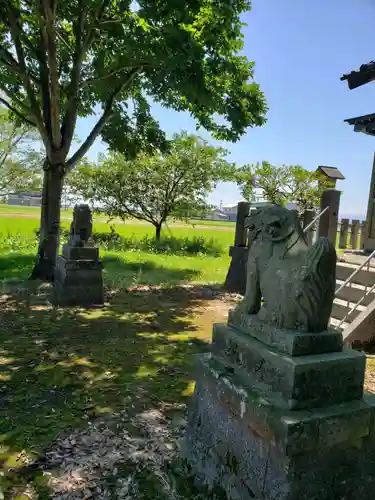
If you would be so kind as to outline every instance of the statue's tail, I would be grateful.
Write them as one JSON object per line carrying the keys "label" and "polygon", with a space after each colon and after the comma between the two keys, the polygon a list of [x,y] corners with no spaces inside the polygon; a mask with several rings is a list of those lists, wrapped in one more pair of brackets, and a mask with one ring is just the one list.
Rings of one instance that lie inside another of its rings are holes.
{"label": "statue's tail", "polygon": [[323,237],[318,239],[314,245],[309,248],[305,255],[304,264],[304,277],[301,289],[300,300],[298,300],[300,307],[303,309],[305,317],[320,318],[321,325],[315,325],[318,330],[322,324],[324,329],[325,328],[331,313],[335,290],[336,282],[336,262],[337,260],[335,248],[328,239]]}

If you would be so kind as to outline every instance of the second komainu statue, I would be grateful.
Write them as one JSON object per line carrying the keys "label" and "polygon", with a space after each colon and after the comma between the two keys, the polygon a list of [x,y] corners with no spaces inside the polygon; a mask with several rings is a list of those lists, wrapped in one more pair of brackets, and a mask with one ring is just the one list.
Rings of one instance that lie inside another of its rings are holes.
{"label": "second komainu statue", "polygon": [[247,279],[245,296],[233,314],[244,313],[258,316],[259,320],[279,328],[292,329],[307,332],[320,332],[327,329],[331,313],[335,290],[336,250],[327,238],[319,238],[312,247],[308,245],[299,221],[295,213],[277,205],[273,205],[258,210],[246,220],[246,224],[249,229],[251,237],[247,267]]}

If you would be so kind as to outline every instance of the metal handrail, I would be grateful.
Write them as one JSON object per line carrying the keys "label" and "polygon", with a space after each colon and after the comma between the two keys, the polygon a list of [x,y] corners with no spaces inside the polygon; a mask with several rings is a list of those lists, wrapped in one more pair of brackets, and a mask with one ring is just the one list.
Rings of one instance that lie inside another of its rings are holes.
{"label": "metal handrail", "polygon": [[337,326],[338,329],[340,327],[342,323],[344,323],[347,318],[353,313],[362,302],[366,296],[367,297],[375,288],[375,283],[361,298],[354,306],[353,308],[349,310],[349,311],[341,320]]}
{"label": "metal handrail", "polygon": [[364,266],[375,256],[375,249],[362,264],[350,275],[340,287],[336,290],[335,295],[336,296],[347,284],[351,282],[352,278],[353,278],[357,275],[359,271],[361,271]]}
{"label": "metal handrail", "polygon": [[305,233],[314,225],[316,221],[318,221],[323,214],[329,209],[329,206],[327,206],[303,229],[303,233]]}

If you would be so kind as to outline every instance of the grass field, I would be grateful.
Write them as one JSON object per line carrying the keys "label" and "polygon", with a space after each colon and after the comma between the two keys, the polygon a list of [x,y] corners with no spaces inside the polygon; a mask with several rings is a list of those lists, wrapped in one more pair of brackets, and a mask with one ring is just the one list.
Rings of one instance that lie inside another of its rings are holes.
{"label": "grass field", "polygon": [[[41,209],[37,207],[20,206],[0,205],[0,217],[18,215],[26,217],[39,217]],[[231,221],[215,221],[204,219],[193,219],[187,224],[181,221],[170,221],[170,225],[186,225],[189,227],[193,227],[198,225],[202,226],[227,227],[234,230],[235,226],[235,222]],[[61,209],[61,218],[72,218],[73,209]],[[129,222],[131,223],[139,225],[140,221],[133,220]],[[106,219],[103,216],[102,219]],[[119,223],[122,221],[118,221]]]}
{"label": "grass field", "polygon": [[[162,236],[179,240],[199,239],[215,245],[221,253],[220,257],[212,257],[200,254],[192,255],[173,255],[172,251],[168,256],[152,252],[147,252],[133,244],[132,248],[121,250],[112,251],[108,248],[101,248],[101,254],[105,261],[105,269],[104,273],[106,282],[109,286],[125,286],[146,283],[155,284],[185,282],[189,281],[200,282],[222,282],[229,264],[228,247],[233,243],[234,229],[219,230],[196,227],[176,227],[172,225],[164,229]],[[35,233],[38,229],[40,221],[36,218],[22,218],[22,206],[16,216],[10,216],[7,207],[2,216],[0,211],[0,279],[11,277],[17,277],[26,278],[30,271],[37,244]],[[133,242],[139,242],[153,237],[154,231],[152,225],[128,223],[120,223],[115,225],[116,231],[121,237]],[[94,227],[94,232],[107,234],[111,231],[109,225],[103,222],[95,222]],[[69,229],[69,220],[62,220],[62,229]],[[28,208],[24,213],[27,217],[34,212]],[[121,273],[117,272],[121,265]]]}

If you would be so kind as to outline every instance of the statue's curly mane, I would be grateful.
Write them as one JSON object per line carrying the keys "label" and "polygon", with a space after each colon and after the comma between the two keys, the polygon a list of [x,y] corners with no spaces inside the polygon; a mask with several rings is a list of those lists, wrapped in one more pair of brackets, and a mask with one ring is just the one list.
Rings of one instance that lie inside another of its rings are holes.
{"label": "statue's curly mane", "polygon": [[302,269],[300,286],[297,289],[295,305],[299,310],[299,317],[305,320],[302,326],[309,331],[321,331],[327,326],[318,320],[323,317],[323,323],[325,322],[325,318],[330,315],[332,306],[331,300],[321,300],[325,297],[328,298],[333,296],[335,291],[335,283],[336,253],[334,248],[327,238],[319,238],[315,244],[306,252]]}

